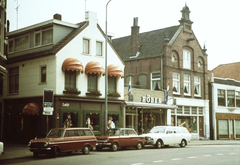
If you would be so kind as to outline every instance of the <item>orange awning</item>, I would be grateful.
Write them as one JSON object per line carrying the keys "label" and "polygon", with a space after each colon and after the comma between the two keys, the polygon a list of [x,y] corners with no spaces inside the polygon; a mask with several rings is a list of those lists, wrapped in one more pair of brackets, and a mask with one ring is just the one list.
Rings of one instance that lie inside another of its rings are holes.
{"label": "orange awning", "polygon": [[69,58],[65,59],[65,60],[62,65],[62,70],[65,71],[65,70],[70,71],[68,70],[75,71],[79,71],[83,73],[83,67],[82,63],[78,60],[73,58]]}
{"label": "orange awning", "polygon": [[123,78],[124,77],[124,73],[120,67],[116,65],[112,64],[108,66],[108,76],[111,76],[109,77],[113,76],[117,77],[116,76]]}
{"label": "orange awning", "polygon": [[85,68],[85,73],[88,74],[103,74],[104,75],[105,74],[105,70],[101,64],[97,62],[91,61],[89,62],[88,62]]}
{"label": "orange awning", "polygon": [[28,103],[23,109],[22,113],[24,114],[31,115],[38,115],[39,117],[39,111],[40,111],[39,107],[37,103]]}

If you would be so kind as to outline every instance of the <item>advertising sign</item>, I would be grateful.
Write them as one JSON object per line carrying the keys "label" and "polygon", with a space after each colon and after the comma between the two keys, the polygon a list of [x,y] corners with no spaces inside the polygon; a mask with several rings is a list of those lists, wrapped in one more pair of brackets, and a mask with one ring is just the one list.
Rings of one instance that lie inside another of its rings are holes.
{"label": "advertising sign", "polygon": [[43,102],[43,115],[53,115],[53,109],[54,111],[53,104],[53,90],[51,89],[44,89]]}

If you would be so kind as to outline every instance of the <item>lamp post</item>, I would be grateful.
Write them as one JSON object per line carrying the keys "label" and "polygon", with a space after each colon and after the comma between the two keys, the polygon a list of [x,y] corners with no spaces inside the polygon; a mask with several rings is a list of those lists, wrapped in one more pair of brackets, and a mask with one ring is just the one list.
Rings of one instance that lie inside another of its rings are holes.
{"label": "lamp post", "polygon": [[105,132],[107,131],[108,117],[108,105],[107,107],[108,102],[107,104],[108,98],[107,94],[108,92],[108,78],[107,63],[107,39],[108,41],[107,36],[107,7],[109,3],[112,0],[109,0],[106,5],[106,17],[105,32],[105,130],[104,128]]}

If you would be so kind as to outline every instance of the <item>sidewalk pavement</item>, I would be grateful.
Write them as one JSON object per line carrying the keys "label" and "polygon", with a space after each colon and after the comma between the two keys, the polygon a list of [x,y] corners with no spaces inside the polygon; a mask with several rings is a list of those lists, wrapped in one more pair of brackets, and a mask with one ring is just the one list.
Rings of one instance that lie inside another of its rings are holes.
{"label": "sidewalk pavement", "polygon": [[[6,143],[5,145],[4,143],[4,154],[2,155],[0,155],[0,163],[2,159],[3,160],[19,158],[23,158],[26,157],[33,156],[33,153],[28,150],[28,148],[27,144],[10,143]],[[193,140],[187,145],[191,146],[202,145],[239,145],[240,148],[240,140]]]}

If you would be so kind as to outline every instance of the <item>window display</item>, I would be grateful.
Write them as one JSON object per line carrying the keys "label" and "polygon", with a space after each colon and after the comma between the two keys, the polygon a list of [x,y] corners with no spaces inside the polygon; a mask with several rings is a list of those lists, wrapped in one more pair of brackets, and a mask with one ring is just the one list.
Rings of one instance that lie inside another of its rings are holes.
{"label": "window display", "polygon": [[228,135],[228,120],[218,120],[218,134],[221,135]]}
{"label": "window display", "polygon": [[99,118],[99,113],[86,113],[86,127],[87,127],[94,131],[100,131],[99,124],[100,116]]}
{"label": "window display", "polygon": [[73,127],[78,127],[78,113],[64,112],[63,115],[63,123],[62,127],[66,128]]}
{"label": "window display", "polygon": [[177,119],[177,125],[180,126],[186,127],[189,132],[192,133],[197,133],[197,117],[195,116],[178,116]]}
{"label": "window display", "polygon": [[109,114],[108,117],[108,129],[117,128],[119,128],[119,115],[117,114]]}

